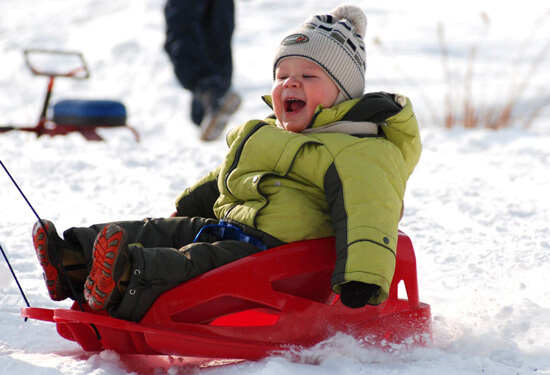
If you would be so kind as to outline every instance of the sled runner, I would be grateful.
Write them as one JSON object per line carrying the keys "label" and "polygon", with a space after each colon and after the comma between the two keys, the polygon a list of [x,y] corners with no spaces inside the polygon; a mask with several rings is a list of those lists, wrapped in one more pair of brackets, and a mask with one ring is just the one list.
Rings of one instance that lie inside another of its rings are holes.
{"label": "sled runner", "polygon": [[87,140],[100,141],[104,139],[95,131],[99,128],[106,128],[121,127],[128,128],[133,134],[135,138],[139,143],[139,135],[135,129],[126,124],[127,115],[125,106],[121,102],[109,100],[63,100],[53,105],[53,116],[49,116],[50,101],[56,76],[77,79],[88,79],[90,75],[88,68],[81,53],[43,50],[24,50],[25,63],[34,75],[48,76],[49,80],[41,114],[36,125],[30,127],[0,126],[0,133],[15,130],[33,132],[38,136],[47,135],[51,136],[68,134],[74,132],[80,132]]}
{"label": "sled runner", "polygon": [[[242,359],[255,360],[295,347],[310,347],[341,332],[381,347],[404,342],[415,345],[425,345],[431,342],[431,315],[429,305],[419,301],[415,256],[413,246],[408,236],[400,231],[398,244],[396,269],[388,300],[380,305],[354,309],[343,306],[329,285],[335,262],[334,237],[293,243],[255,254],[213,270],[190,280],[162,294],[139,323],[113,318],[85,307],[85,311],[80,311],[76,303],[69,309],[47,309],[28,307],[22,309],[22,316],[56,323],[58,332],[62,337],[76,342],[86,351],[112,350],[123,355],[147,355],[151,358],[163,355],[222,359]],[[402,281],[408,298],[398,298],[398,285]]]}

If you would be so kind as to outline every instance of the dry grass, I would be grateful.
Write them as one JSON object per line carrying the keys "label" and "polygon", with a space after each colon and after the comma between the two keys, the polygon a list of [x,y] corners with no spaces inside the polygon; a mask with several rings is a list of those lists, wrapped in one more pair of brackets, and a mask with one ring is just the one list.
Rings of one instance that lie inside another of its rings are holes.
{"label": "dry grass", "polygon": [[[550,39],[545,42],[531,59],[527,60],[527,52],[532,50],[537,33],[550,16],[550,10],[535,21],[529,33],[524,38],[518,51],[512,52],[509,59],[496,62],[500,65],[507,64],[511,73],[496,87],[487,87],[486,82],[481,81],[475,69],[481,69],[478,59],[491,28],[491,20],[487,13],[480,13],[481,29],[475,41],[470,44],[466,53],[455,46],[450,45],[447,39],[445,26],[442,22],[437,25],[437,29],[443,81],[445,87],[443,107],[434,105],[432,98],[441,96],[431,92],[427,95],[422,85],[415,81],[412,75],[396,64],[395,67],[400,76],[401,81],[414,87],[430,113],[432,122],[448,128],[454,127],[500,129],[515,126],[529,127],[544,108],[550,105],[550,91],[548,83],[544,86],[530,105],[524,104],[531,84],[537,81],[536,72],[546,64],[545,60],[550,50]],[[380,38],[374,38],[373,42],[381,52],[395,62],[399,61],[383,43]],[[466,55],[466,59],[452,59],[451,56]],[[495,94],[482,94],[490,89],[495,89]]]}
{"label": "dry grass", "polygon": [[[525,94],[537,71],[543,63],[550,49],[550,40],[546,41],[537,54],[528,64],[527,69],[521,72],[520,62],[524,59],[527,49],[531,44],[537,29],[541,27],[549,14],[545,14],[536,21],[532,30],[521,45],[521,49],[514,60],[510,62],[512,70],[518,72],[519,79],[509,79],[506,87],[499,89],[497,95],[493,95],[494,101],[484,104],[479,98],[475,99],[472,87],[475,82],[475,70],[480,47],[491,25],[490,18],[486,13],[481,13],[481,19],[485,28],[478,40],[470,46],[463,76],[454,77],[450,67],[449,48],[445,35],[445,28],[441,22],[438,26],[438,33],[443,73],[447,89],[445,96],[445,107],[444,124],[446,128],[461,126],[468,128],[482,128],[497,129],[506,128],[516,124],[520,124],[525,127],[529,127],[543,108],[549,104],[550,98],[549,92],[542,93],[533,105],[527,109],[517,110],[518,105]],[[456,93],[461,93],[461,99],[456,99]]]}

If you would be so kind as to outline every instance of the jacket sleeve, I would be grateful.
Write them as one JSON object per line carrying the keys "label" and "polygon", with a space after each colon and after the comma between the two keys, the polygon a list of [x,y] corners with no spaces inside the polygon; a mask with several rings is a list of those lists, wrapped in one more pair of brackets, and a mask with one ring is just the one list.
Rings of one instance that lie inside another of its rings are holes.
{"label": "jacket sleeve", "polygon": [[407,169],[408,176],[410,176],[419,160],[421,152],[421,143],[418,125],[411,102],[406,96],[399,94],[391,94],[383,92],[375,92],[363,95],[359,101],[343,116],[342,121],[366,121],[375,123],[381,126],[383,132],[387,139],[398,147],[404,157]]}
{"label": "jacket sleeve", "polygon": [[200,217],[217,219],[214,213],[213,208],[214,204],[220,195],[217,183],[220,168],[220,166],[206,175],[189,188],[179,195],[176,201],[177,216]]}
{"label": "jacket sleeve", "polygon": [[417,120],[413,110],[413,107],[408,97],[398,94],[394,94],[395,101],[404,108],[399,113],[387,118],[382,129],[387,139],[398,147],[404,159],[407,170],[407,178],[411,175],[420,158],[422,148],[420,134]]}
{"label": "jacket sleeve", "polygon": [[368,146],[343,151],[335,159],[333,164],[328,168],[324,182],[326,197],[333,223],[336,248],[336,262],[332,280],[332,287],[336,293],[340,293],[340,285],[352,281],[378,285],[382,292],[367,303],[374,305],[381,303],[388,297],[395,267],[398,227],[407,176],[403,158],[397,147],[387,140],[380,138],[370,140]]}

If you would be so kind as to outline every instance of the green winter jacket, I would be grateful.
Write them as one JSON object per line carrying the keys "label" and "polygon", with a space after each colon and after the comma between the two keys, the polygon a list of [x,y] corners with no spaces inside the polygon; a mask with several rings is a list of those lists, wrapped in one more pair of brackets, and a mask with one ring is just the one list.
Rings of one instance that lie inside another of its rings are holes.
{"label": "green winter jacket", "polygon": [[[370,304],[379,304],[387,298],[394,271],[399,222],[407,180],[419,160],[421,147],[418,125],[409,99],[396,95],[394,100],[400,104],[399,112],[378,125],[363,120],[370,102],[362,99],[353,99],[327,109],[319,107],[309,128],[302,133],[289,132],[277,126],[275,119],[253,120],[233,129],[227,136],[229,151],[222,164],[180,195],[176,203],[179,215],[215,217],[264,232],[284,242],[289,242],[335,236],[337,258],[332,280],[333,289],[339,294],[341,284],[354,280],[379,285],[383,290]],[[272,99],[267,96],[263,99],[270,104]]]}

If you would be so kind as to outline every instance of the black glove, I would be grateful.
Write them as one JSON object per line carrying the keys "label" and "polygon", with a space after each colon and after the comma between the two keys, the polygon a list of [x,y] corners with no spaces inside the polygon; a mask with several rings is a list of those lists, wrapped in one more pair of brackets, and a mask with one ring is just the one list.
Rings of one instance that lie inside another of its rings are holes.
{"label": "black glove", "polygon": [[357,104],[344,116],[343,121],[351,120],[352,121],[365,121],[372,122],[376,124],[379,124],[390,117],[394,116],[402,110],[401,106],[395,102],[395,95],[382,92],[371,93],[365,94]]}
{"label": "black glove", "polygon": [[381,291],[380,286],[374,284],[370,284],[354,281],[349,282],[341,285],[341,289],[340,298],[342,303],[346,306],[352,308],[357,308],[364,307],[372,297],[376,297]]}

